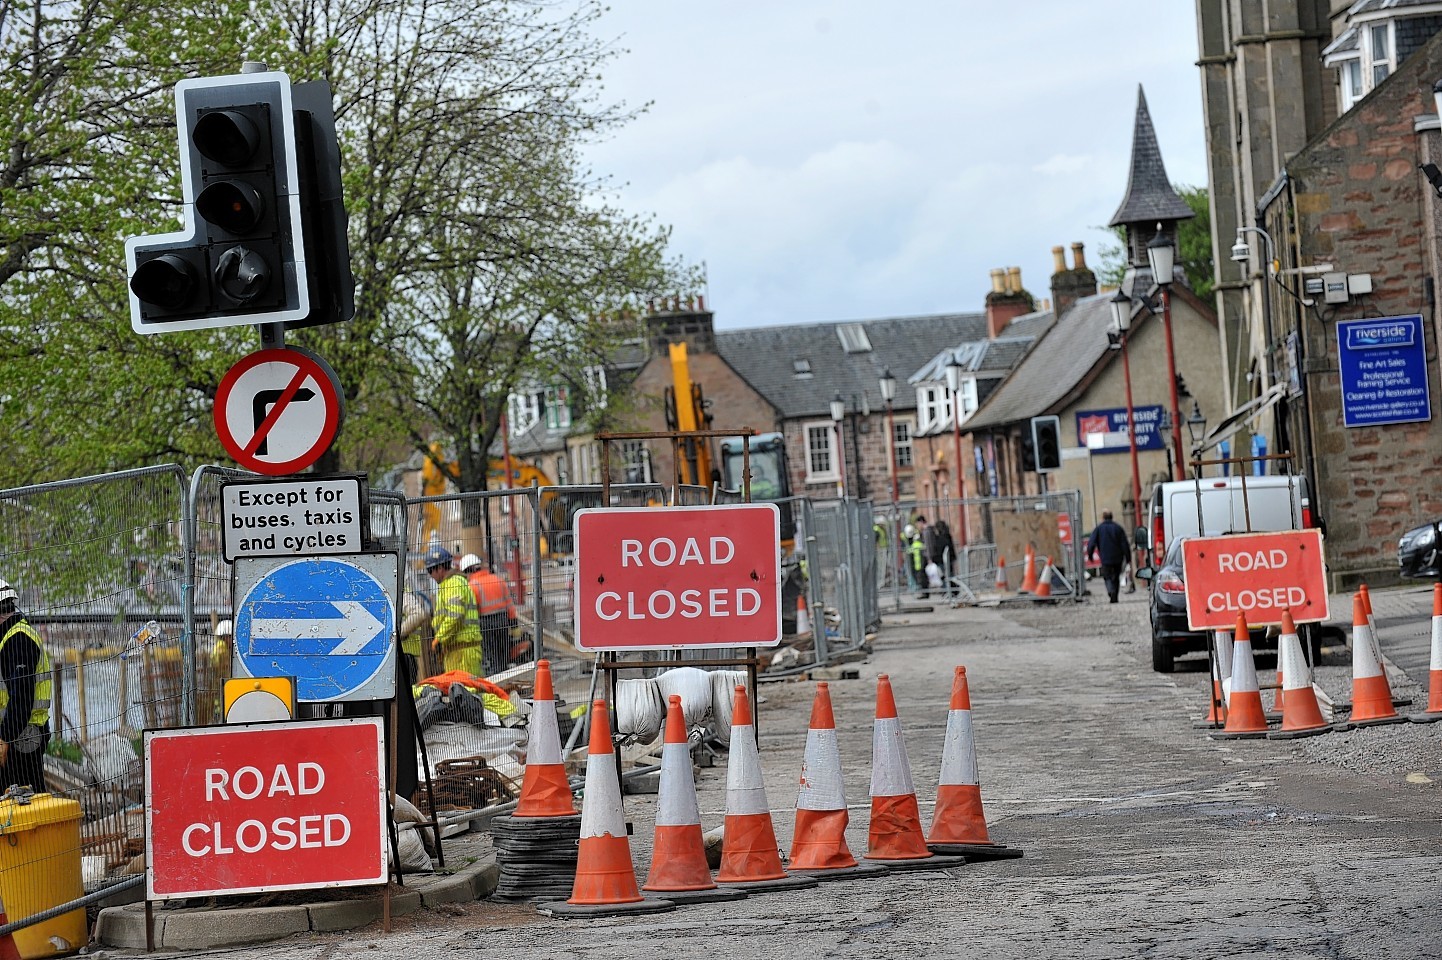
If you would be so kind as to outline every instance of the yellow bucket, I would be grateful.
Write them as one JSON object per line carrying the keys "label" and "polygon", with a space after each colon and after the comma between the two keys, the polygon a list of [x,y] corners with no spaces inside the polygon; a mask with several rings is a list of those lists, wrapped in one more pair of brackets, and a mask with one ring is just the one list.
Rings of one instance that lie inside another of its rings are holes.
{"label": "yellow bucket", "polygon": [[[83,896],[80,832],[81,810],[79,802],[45,794],[36,794],[28,805],[9,799],[0,802],[0,893],[7,921],[20,920]],[[85,908],[80,908],[14,932],[13,938],[21,957],[30,960],[76,951],[89,942]]]}

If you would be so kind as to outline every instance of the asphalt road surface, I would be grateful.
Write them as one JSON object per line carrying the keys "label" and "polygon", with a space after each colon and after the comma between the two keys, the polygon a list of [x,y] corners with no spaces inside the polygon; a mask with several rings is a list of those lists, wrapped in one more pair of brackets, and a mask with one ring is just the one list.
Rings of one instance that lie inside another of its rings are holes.
{"label": "asphalt road surface", "polygon": [[[1207,680],[1202,660],[1164,676],[1150,670],[1145,594],[1138,591],[1121,602],[951,609],[887,618],[858,679],[832,682],[851,818],[849,840],[858,856],[865,850],[875,676],[885,671],[892,679],[925,822],[930,822],[953,666],[968,667],[982,792],[993,840],[1024,849],[1025,858],[852,881],[633,918],[551,920],[530,906],[483,903],[400,918],[389,935],[374,927],[207,954],[313,960],[360,957],[453,958],[769,958],[907,958],[945,956],[996,958],[1389,958],[1442,956],[1442,824],[1438,817],[1442,724],[1377,727],[1294,741],[1216,741],[1194,725],[1205,709]],[[796,785],[814,683],[765,683],[760,720],[762,758],[778,839],[789,848]],[[655,797],[627,797],[637,874],[645,877]],[[698,789],[704,825],[717,826],[725,814],[725,768],[701,769]],[[1328,649],[1317,680],[1337,700],[1349,699],[1350,653],[1341,646]],[[1425,699],[1425,688],[1397,673],[1393,693]],[[1274,658],[1258,656],[1263,684],[1275,674]]]}

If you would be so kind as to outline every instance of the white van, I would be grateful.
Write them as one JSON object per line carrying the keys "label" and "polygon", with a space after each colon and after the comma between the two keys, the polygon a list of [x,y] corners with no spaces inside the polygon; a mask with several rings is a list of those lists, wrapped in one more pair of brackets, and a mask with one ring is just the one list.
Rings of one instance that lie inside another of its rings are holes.
{"label": "white van", "polygon": [[1301,476],[1228,476],[1160,483],[1154,488],[1149,508],[1148,527],[1153,565],[1160,567],[1170,545],[1176,537],[1209,536],[1233,533],[1282,531],[1319,526],[1313,514],[1306,478]]}

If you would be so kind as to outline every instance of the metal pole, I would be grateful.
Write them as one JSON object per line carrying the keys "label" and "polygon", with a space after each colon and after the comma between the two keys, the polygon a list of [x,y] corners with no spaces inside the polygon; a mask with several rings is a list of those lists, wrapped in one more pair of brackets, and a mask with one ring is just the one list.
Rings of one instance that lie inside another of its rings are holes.
{"label": "metal pole", "polygon": [[965,499],[965,476],[962,463],[962,452],[960,422],[959,390],[952,393],[956,483],[956,493],[958,500],[958,544],[965,547],[968,541]]}
{"label": "metal pole", "polygon": [[1173,480],[1184,480],[1184,454],[1177,382],[1177,378],[1169,286],[1162,284],[1161,291],[1168,367],[1172,425],[1175,454],[1173,461]]}
{"label": "metal pole", "polygon": [[889,436],[888,442],[890,475],[892,492],[892,508],[893,522],[890,534],[894,543],[895,551],[895,561],[889,578],[892,582],[894,603],[898,610],[900,606],[899,579],[902,574],[904,559],[901,537],[902,526],[899,499],[899,486],[898,467],[895,444],[894,413],[892,401],[887,399],[886,407]]}
{"label": "metal pole", "polygon": [[[1134,526],[1142,525],[1144,516],[1142,508],[1135,420],[1134,414],[1132,388],[1129,365],[1128,336],[1123,334],[1121,341],[1126,400],[1131,474],[1134,510]],[[1137,546],[1133,543],[1132,550],[1134,557],[1134,567],[1141,565],[1136,563]]]}

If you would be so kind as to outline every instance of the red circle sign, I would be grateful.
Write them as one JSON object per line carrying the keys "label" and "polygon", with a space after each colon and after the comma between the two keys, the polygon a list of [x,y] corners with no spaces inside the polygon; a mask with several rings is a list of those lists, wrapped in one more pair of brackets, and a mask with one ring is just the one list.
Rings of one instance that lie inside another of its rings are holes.
{"label": "red circle sign", "polygon": [[265,475],[278,476],[297,472],[314,464],[332,444],[338,430],[342,403],[335,374],[323,360],[307,351],[290,348],[270,348],[246,356],[228,371],[217,388],[213,414],[217,434],[224,448],[240,466]]}

